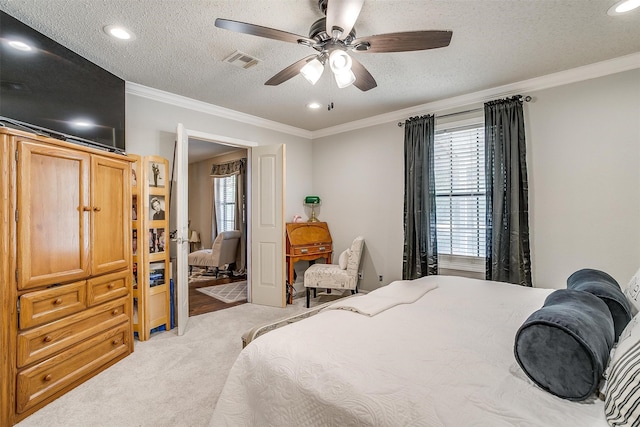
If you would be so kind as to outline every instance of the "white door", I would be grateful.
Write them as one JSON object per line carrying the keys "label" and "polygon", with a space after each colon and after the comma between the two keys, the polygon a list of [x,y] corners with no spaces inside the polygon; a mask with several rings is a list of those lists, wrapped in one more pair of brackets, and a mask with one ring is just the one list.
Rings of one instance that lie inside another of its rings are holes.
{"label": "white door", "polygon": [[175,196],[176,202],[176,225],[177,229],[176,240],[176,251],[177,273],[175,289],[177,293],[177,315],[178,335],[182,335],[185,333],[189,317],[188,259],[189,242],[188,229],[188,135],[181,122],[177,126],[176,147],[176,158],[174,175],[176,191]]}
{"label": "white door", "polygon": [[280,307],[284,307],[286,303],[285,270],[284,249],[283,245],[284,235],[284,151],[284,145],[253,147],[251,151],[251,268],[251,303]]}

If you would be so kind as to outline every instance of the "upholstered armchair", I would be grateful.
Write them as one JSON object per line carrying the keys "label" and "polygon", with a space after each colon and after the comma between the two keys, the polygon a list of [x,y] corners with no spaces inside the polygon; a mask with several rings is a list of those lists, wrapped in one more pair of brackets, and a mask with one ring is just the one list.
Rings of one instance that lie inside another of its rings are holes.
{"label": "upholstered armchair", "polygon": [[232,264],[236,262],[238,250],[240,243],[241,232],[237,230],[233,231],[227,231],[219,233],[212,245],[212,249],[204,249],[193,252],[188,255],[188,262],[189,266],[196,266],[208,268],[215,268],[217,278],[221,268],[228,264]]}
{"label": "upholstered armchair", "polygon": [[338,265],[332,264],[316,264],[312,265],[305,271],[304,278],[304,284],[306,291],[306,306],[309,307],[310,297],[310,289],[314,289],[314,297],[317,288],[351,290],[353,294],[357,292],[358,277],[359,267],[364,245],[364,238],[360,236],[355,238],[350,248],[340,254]]}

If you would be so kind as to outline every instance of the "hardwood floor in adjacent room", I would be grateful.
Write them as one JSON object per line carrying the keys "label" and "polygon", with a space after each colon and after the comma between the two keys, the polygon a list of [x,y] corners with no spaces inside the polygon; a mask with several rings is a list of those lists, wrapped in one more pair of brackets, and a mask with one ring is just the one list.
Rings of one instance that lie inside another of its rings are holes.
{"label": "hardwood floor in adjacent room", "polygon": [[215,298],[206,295],[196,290],[198,288],[218,285],[222,285],[238,281],[246,280],[246,275],[233,278],[222,276],[217,279],[213,276],[210,280],[193,282],[189,284],[189,316],[194,316],[228,308],[246,303],[247,299],[231,303],[226,303]]}

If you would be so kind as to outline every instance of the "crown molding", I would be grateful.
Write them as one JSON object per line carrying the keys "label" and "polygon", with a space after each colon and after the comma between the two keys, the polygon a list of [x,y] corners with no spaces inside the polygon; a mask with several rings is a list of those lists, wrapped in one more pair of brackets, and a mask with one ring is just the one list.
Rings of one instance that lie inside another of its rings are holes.
{"label": "crown molding", "polygon": [[126,93],[188,109],[295,136],[311,140],[395,121],[403,121],[408,117],[469,106],[473,104],[486,102],[493,99],[564,85],[640,68],[640,52],[580,67],[485,90],[424,104],[315,131],[309,131],[222,107],[130,82],[126,82]]}
{"label": "crown molding", "polygon": [[324,137],[394,121],[404,121],[408,117],[452,109],[466,107],[472,104],[483,103],[498,98],[539,90],[550,88],[587,80],[634,69],[640,68],[640,52],[576,68],[489,89],[446,99],[367,118],[312,132],[312,139]]}
{"label": "crown molding", "polygon": [[172,93],[130,82],[126,82],[124,91],[128,94],[141,97],[187,109],[251,125],[312,140],[312,132],[302,129],[280,123],[222,107]]}

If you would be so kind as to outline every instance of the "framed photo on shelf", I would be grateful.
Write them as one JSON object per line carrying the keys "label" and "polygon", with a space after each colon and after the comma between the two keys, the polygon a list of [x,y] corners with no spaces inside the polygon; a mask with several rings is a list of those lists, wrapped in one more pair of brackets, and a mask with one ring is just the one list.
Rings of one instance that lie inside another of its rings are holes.
{"label": "framed photo on shelf", "polygon": [[138,242],[137,233],[137,229],[133,229],[132,232],[132,251],[133,255],[137,255]]}
{"label": "framed photo on shelf", "polygon": [[149,230],[149,253],[160,253],[165,252],[166,247],[166,243],[165,228],[153,228]]}
{"label": "framed photo on shelf", "polygon": [[137,288],[138,282],[138,265],[137,263],[133,263],[132,266],[133,282],[132,286],[133,288]]}
{"label": "framed photo on shelf", "polygon": [[164,165],[158,162],[150,161],[149,164],[149,186],[162,188],[165,187],[165,183],[166,179],[165,174]]}
{"label": "framed photo on shelf", "polygon": [[133,196],[132,199],[132,219],[133,221],[137,220],[138,216],[138,200],[137,196]]}
{"label": "framed photo on shelf", "polygon": [[149,195],[149,209],[151,220],[155,221],[158,220],[165,220],[165,197],[160,195]]}
{"label": "framed photo on shelf", "polygon": [[137,178],[138,174],[137,169],[137,162],[135,162],[131,164],[131,174],[132,172],[131,180],[132,186],[135,187],[137,186]]}

